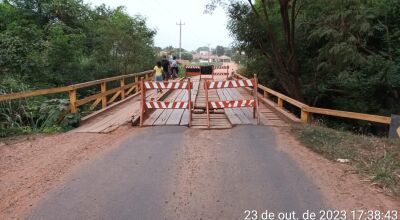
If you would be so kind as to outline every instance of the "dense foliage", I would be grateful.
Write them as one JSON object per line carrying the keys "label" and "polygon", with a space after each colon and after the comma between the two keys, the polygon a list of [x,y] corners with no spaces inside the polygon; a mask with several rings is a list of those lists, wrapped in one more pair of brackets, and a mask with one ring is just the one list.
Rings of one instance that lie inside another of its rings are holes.
{"label": "dense foliage", "polygon": [[[249,73],[259,72],[262,82],[297,99],[305,101],[308,105],[351,111],[383,115],[400,114],[400,0],[353,0],[339,1],[317,0],[267,0],[245,1],[223,1],[213,0],[209,9],[221,2],[226,9],[230,18],[228,26],[231,33],[235,38],[235,46],[247,55],[247,69]],[[368,123],[349,121],[343,126],[351,126],[364,132],[374,131],[376,127],[372,129]]]}
{"label": "dense foliage", "polygon": [[[139,16],[130,17],[122,6],[112,10],[104,5],[94,8],[80,0],[7,0],[0,2],[0,85],[1,93],[7,93],[31,89],[44,88],[60,86],[144,70],[154,65],[155,55],[153,44],[153,38],[155,31],[148,28],[145,19]],[[43,105],[54,106],[55,102],[47,101],[44,97],[12,102],[1,102],[0,121],[0,129],[4,130],[19,127],[42,128],[61,121],[65,117],[63,108],[56,108],[61,119],[44,119],[42,115],[57,115],[51,111],[44,111]],[[62,105],[63,101],[57,101],[57,105]],[[18,121],[18,125],[8,120]]]}

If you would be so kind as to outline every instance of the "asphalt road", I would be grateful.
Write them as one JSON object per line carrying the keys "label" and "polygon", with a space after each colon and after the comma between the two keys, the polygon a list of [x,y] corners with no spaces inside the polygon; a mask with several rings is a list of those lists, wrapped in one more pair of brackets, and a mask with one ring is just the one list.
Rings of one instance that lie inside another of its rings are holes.
{"label": "asphalt road", "polygon": [[[175,220],[210,219],[242,219],[254,217],[253,209],[257,211],[258,219],[262,219],[261,213],[267,210],[277,215],[281,212],[295,212],[298,219],[305,210],[319,210],[325,207],[319,190],[289,156],[279,150],[271,129],[265,126],[240,126],[232,129],[219,131],[198,130],[179,127],[147,127],[144,135],[127,137],[123,144],[104,156],[86,163],[62,185],[48,193],[32,211],[27,219],[119,219],[158,220],[171,219]],[[249,215],[246,210],[252,211]]]}

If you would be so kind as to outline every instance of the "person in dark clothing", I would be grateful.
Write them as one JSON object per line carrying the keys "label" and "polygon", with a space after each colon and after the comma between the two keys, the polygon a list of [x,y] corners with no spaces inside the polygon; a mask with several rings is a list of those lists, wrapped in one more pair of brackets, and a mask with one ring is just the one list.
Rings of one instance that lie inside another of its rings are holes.
{"label": "person in dark clothing", "polygon": [[169,70],[169,62],[165,55],[164,55],[161,61],[162,66],[164,71],[163,72],[163,78],[166,82],[170,77]]}
{"label": "person in dark clothing", "polygon": [[173,56],[173,60],[171,62],[171,70],[170,74],[173,79],[177,78],[179,70],[178,63],[176,60],[176,58],[177,57]]}

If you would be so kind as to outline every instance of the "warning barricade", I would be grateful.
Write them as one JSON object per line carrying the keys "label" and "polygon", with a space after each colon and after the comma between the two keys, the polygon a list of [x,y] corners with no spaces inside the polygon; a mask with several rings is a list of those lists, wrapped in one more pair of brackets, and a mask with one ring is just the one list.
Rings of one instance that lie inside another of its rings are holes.
{"label": "warning barricade", "polygon": [[187,66],[185,67],[186,71],[186,76],[197,76],[201,74],[200,66]]}
{"label": "warning barricade", "polygon": [[228,79],[229,75],[229,66],[220,66],[218,67],[214,67],[213,70],[213,79],[214,77],[215,76],[226,76],[226,79]]}
{"label": "warning barricade", "polygon": [[[257,124],[259,124],[260,120],[259,110],[258,95],[257,89],[258,85],[257,77],[255,74],[253,79],[237,80],[215,81],[206,81],[204,86],[205,86],[206,105],[207,119],[208,128],[210,128],[210,110],[213,109],[235,108],[246,107],[253,107],[253,118],[257,118]],[[208,94],[208,90],[213,89],[237,88],[238,88],[241,87],[253,87],[253,99],[247,100],[236,100],[214,101],[209,101]]]}
{"label": "warning barricade", "polygon": [[[142,77],[140,82],[141,88],[141,95],[140,126],[142,127],[144,122],[144,118],[146,113],[149,109],[189,109],[189,127],[191,126],[192,116],[192,108],[193,104],[191,100],[191,91],[193,84],[189,78],[187,82],[155,82],[147,81],[146,83]],[[188,101],[146,101],[146,91],[151,89],[187,89],[188,93]]]}

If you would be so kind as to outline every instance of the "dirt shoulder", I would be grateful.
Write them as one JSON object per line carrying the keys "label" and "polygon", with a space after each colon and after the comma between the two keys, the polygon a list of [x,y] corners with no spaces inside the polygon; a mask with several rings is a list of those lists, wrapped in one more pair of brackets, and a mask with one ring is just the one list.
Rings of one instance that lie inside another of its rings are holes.
{"label": "dirt shoulder", "polygon": [[69,133],[49,135],[37,135],[17,138],[12,140],[0,140],[0,219],[19,219],[25,215],[33,204],[38,201],[41,196],[54,186],[65,178],[72,170],[77,168],[80,163],[90,159],[117,146],[124,136],[129,135],[138,135],[140,130],[125,126],[110,134],[82,133]]}
{"label": "dirt shoulder", "polygon": [[384,211],[397,209],[399,212],[400,201],[392,197],[385,195],[383,191],[371,184],[370,180],[364,179],[358,174],[354,168],[349,165],[331,161],[312,151],[304,146],[291,134],[290,127],[285,128],[275,128],[276,138],[281,150],[290,155],[314,182],[320,187],[323,194],[331,208],[342,210],[379,210]]}

